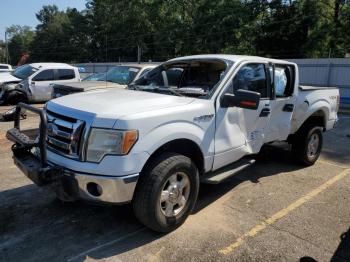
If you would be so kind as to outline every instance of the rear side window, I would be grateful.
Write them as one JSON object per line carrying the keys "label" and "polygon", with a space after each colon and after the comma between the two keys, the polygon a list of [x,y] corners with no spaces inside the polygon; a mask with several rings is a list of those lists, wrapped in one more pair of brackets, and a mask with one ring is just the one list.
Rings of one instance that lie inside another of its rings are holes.
{"label": "rear side window", "polygon": [[70,69],[58,69],[58,79],[61,80],[68,80],[73,79],[75,78],[75,74],[74,70]]}
{"label": "rear side window", "polygon": [[236,93],[234,92],[240,89],[247,90],[256,92],[261,94],[261,98],[268,98],[268,93],[267,77],[265,68],[265,64],[247,64],[242,67],[237,73],[234,78],[232,82],[232,88],[231,92]]}
{"label": "rear side window", "polygon": [[54,80],[54,71],[52,70],[45,70],[41,72],[36,75],[33,79],[33,81],[49,81]]}
{"label": "rear side window", "polygon": [[9,69],[9,67],[4,65],[0,65],[0,69]]}
{"label": "rear side window", "polygon": [[[277,98],[285,97],[289,97],[293,94],[294,78],[294,72],[292,67],[291,66],[283,65],[275,65],[274,78],[274,84],[275,94]],[[272,78],[272,68],[270,68],[271,80]]]}

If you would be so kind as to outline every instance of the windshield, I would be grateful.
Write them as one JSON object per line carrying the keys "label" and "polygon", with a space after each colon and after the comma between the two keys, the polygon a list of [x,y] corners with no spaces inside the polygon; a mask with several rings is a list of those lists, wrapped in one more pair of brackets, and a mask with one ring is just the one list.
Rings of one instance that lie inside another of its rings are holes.
{"label": "windshield", "polygon": [[172,95],[187,96],[207,99],[211,97],[217,87],[226,74],[229,68],[232,64],[232,62],[216,59],[198,59],[196,60],[185,60],[181,61],[167,62],[153,70],[139,79],[135,81],[135,84],[130,85],[128,89],[161,93]]}
{"label": "windshield", "polygon": [[123,66],[118,66],[112,68],[102,75],[97,78],[99,79],[95,79],[93,80],[102,81],[107,81],[119,84],[126,85],[133,81],[140,69],[135,67]]}
{"label": "windshield", "polygon": [[105,80],[105,74],[107,73],[94,73],[96,74],[92,74],[88,76],[81,80],[84,81],[98,81],[100,80],[101,82],[101,79]]}
{"label": "windshield", "polygon": [[26,65],[22,66],[13,71],[12,74],[13,76],[21,79],[25,79],[29,77],[31,75],[37,71],[38,71],[38,69],[33,67],[30,65]]}

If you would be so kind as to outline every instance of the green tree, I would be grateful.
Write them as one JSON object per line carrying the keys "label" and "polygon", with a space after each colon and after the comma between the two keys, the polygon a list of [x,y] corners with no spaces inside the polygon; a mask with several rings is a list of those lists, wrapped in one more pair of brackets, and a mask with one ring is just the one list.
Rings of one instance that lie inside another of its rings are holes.
{"label": "green tree", "polygon": [[89,24],[87,20],[88,18],[86,14],[77,11],[75,8],[71,9],[69,8],[65,11],[61,11],[54,5],[49,6],[45,6],[36,15],[40,23],[36,28],[36,36],[31,46],[31,54],[32,60],[39,61],[55,61],[70,62],[87,60],[91,57],[89,51],[91,39],[91,34],[88,28]]}
{"label": "green tree", "polygon": [[8,41],[9,55],[11,60],[10,62],[14,65],[16,65],[23,53],[27,53],[30,52],[30,46],[33,41],[35,36],[35,32],[31,30],[31,28],[27,26],[12,25],[12,26],[6,29],[6,30],[8,37]]}

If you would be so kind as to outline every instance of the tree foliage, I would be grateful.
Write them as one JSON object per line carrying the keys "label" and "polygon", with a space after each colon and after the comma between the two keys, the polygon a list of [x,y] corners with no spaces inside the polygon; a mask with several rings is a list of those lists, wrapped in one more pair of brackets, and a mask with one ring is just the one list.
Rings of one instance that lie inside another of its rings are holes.
{"label": "tree foliage", "polygon": [[16,65],[23,53],[30,53],[31,47],[30,49],[30,44],[31,44],[35,37],[35,32],[31,30],[31,28],[27,26],[24,26],[14,25],[6,29],[7,35],[10,39],[11,39],[8,44],[10,62]]}
{"label": "tree foliage", "polygon": [[[350,1],[342,0],[187,0],[87,0],[86,9],[80,12],[73,8],[61,11],[55,5],[45,6],[36,14],[39,23],[35,31],[17,30],[11,38],[11,57],[18,57],[20,52],[28,49],[32,61],[54,61],[77,62],[100,61],[136,61],[138,48],[142,49],[142,61],[160,61],[177,56],[204,53],[228,53],[257,55],[282,58],[326,57],[343,57],[350,49]],[[17,40],[24,36],[25,42]]]}

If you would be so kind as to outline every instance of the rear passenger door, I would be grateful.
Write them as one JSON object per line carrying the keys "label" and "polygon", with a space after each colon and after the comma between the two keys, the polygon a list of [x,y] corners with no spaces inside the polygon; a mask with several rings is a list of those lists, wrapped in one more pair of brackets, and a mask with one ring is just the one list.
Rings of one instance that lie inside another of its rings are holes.
{"label": "rear passenger door", "polygon": [[273,97],[270,103],[271,111],[271,119],[266,131],[266,142],[277,141],[282,141],[286,140],[291,131],[292,117],[295,108],[296,96],[294,95],[295,85],[295,69],[293,65],[285,64],[271,64],[270,69],[270,74],[271,84],[273,87]]}

